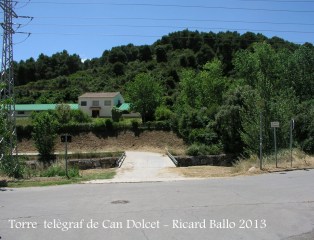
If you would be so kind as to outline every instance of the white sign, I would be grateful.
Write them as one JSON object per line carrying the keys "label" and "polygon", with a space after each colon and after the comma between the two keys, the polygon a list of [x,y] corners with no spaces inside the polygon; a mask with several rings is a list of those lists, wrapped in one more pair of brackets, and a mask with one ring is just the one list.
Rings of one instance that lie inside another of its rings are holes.
{"label": "white sign", "polygon": [[279,128],[279,122],[271,122],[271,127],[274,128]]}

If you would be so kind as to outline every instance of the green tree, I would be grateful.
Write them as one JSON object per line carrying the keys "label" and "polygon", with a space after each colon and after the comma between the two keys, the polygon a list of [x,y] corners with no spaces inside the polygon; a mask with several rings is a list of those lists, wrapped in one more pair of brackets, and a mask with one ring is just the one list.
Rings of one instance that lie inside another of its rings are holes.
{"label": "green tree", "polygon": [[155,50],[156,55],[156,59],[158,63],[163,62],[167,62],[167,52],[165,48],[161,46],[157,46]]}
{"label": "green tree", "polygon": [[[7,116],[8,112],[7,109],[7,105],[13,104],[12,103],[11,99],[6,99],[8,100],[0,101],[0,171],[1,171],[9,177],[20,178],[23,176],[24,167],[19,158],[16,156],[9,157],[11,154],[10,150],[6,144],[11,143],[15,146],[16,142],[13,142],[17,140],[13,138],[12,137],[12,133],[8,128],[8,124],[9,124]],[[2,88],[1,85],[0,83],[0,88]]]}
{"label": "green tree", "polygon": [[314,47],[304,45],[298,49],[291,55],[286,68],[287,70],[285,75],[286,83],[286,87],[292,87],[295,91],[297,96],[303,101],[309,100],[313,99],[314,91]]}
{"label": "green tree", "polygon": [[33,129],[32,137],[35,143],[35,145],[41,157],[41,160],[47,162],[45,161],[50,161],[54,152],[55,147],[55,143],[57,135],[57,131],[58,123],[55,117],[54,117],[52,113],[48,112],[38,112],[40,113],[35,113],[32,115],[32,119]]}
{"label": "green tree", "polygon": [[203,70],[199,72],[192,70],[183,71],[179,88],[180,92],[175,105],[176,113],[178,120],[178,131],[188,142],[193,143],[217,144],[219,140],[214,127],[214,117],[217,112],[218,108],[222,101],[222,95],[228,88],[228,81],[223,75],[223,69],[221,61],[214,59],[214,60],[204,65]]}
{"label": "green tree", "polygon": [[306,152],[313,154],[314,152],[314,120],[313,122],[314,116],[314,101],[313,99],[311,100],[305,101],[300,104],[297,109],[297,114],[295,120],[295,132],[296,138],[298,141],[302,149]]}
{"label": "green tree", "polygon": [[244,79],[244,83],[250,86],[253,90],[247,92],[244,99],[245,107],[241,113],[242,129],[241,137],[248,151],[254,153],[258,153],[258,146],[260,114],[262,114],[262,129],[264,144],[264,151],[270,153],[273,148],[273,134],[270,125],[272,121],[279,121],[281,126],[278,132],[278,141],[279,147],[287,147],[288,141],[289,123],[294,114],[294,110],[297,105],[297,100],[294,91],[290,88],[283,88],[282,80],[285,73],[285,64],[287,57],[287,52],[279,51],[275,51],[272,46],[266,43],[253,44],[253,49],[238,52],[235,57],[234,61],[236,73],[240,78]]}
{"label": "green tree", "polygon": [[243,152],[244,144],[241,138],[242,125],[241,118],[241,112],[244,107],[244,94],[251,88],[248,86],[239,86],[234,89],[230,90],[225,96],[223,103],[219,108],[217,113],[215,116],[216,125],[215,128],[223,143],[225,152],[232,153],[237,153],[239,154]]}
{"label": "green tree", "polygon": [[55,112],[56,118],[60,125],[61,124],[66,124],[70,122],[71,118],[71,109],[69,105],[67,104],[58,104],[56,107]]}
{"label": "green tree", "polygon": [[129,100],[132,104],[132,109],[141,113],[142,118],[143,122],[149,121],[154,119],[154,114],[157,107],[161,104],[164,91],[162,87],[157,80],[153,78],[150,74],[145,73],[141,73],[136,76],[134,81],[127,84],[126,89],[126,93]]}

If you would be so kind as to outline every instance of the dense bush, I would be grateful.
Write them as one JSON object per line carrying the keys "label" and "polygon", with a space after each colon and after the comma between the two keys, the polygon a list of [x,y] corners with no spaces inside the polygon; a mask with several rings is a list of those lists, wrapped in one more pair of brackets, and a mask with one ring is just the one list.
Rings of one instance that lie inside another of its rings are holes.
{"label": "dense bush", "polygon": [[112,110],[112,120],[115,122],[119,122],[121,117],[122,117],[122,113],[117,107],[113,107]]}
{"label": "dense bush", "polygon": [[111,131],[115,130],[114,129],[113,121],[110,119],[106,119],[105,122],[106,130]]}
{"label": "dense bush", "polygon": [[17,137],[20,139],[25,138],[30,138],[30,137],[32,134],[33,130],[33,126],[32,125],[28,125],[22,126],[24,125],[17,125],[16,128],[17,133]]}
{"label": "dense bush", "polygon": [[168,131],[172,129],[171,122],[171,121],[167,120],[169,121],[149,121],[144,124],[143,123],[143,127],[149,130],[163,130]]}
{"label": "dense bush", "polygon": [[10,177],[17,178],[22,178],[25,171],[25,165],[23,161],[18,157],[14,156],[13,158],[10,158],[6,156],[4,156],[2,160],[0,162],[0,171],[4,173],[6,175]]}
{"label": "dense bush", "polygon": [[[42,177],[58,177],[56,176],[64,177],[66,176],[66,172],[65,167],[59,164],[53,164],[45,170],[39,175]],[[78,177],[80,176],[78,168],[70,167],[72,168],[68,168],[68,177]]]}
{"label": "dense bush", "polygon": [[60,134],[64,133],[75,134],[86,132],[89,132],[93,130],[93,124],[91,123],[70,123],[66,124],[59,126],[58,133]]}
{"label": "dense bush", "polygon": [[32,137],[35,143],[35,145],[41,157],[42,162],[43,161],[50,161],[52,156],[53,155],[56,141],[57,133],[58,123],[54,116],[49,112],[41,112],[37,113],[33,113],[32,117],[32,121],[33,127]]}
{"label": "dense bush", "polygon": [[295,120],[295,129],[294,131],[297,139],[303,151],[313,154],[314,152],[314,120],[313,122],[314,116],[314,100],[310,100],[304,102],[300,104],[297,111],[298,113]]}
{"label": "dense bush", "polygon": [[197,143],[193,144],[186,150],[186,154],[190,156],[210,155],[217,155],[223,153],[223,147],[221,144],[217,144],[206,146],[208,145],[202,144],[195,144]]}
{"label": "dense bush", "polygon": [[157,107],[156,111],[155,112],[155,119],[158,121],[170,120],[172,118],[173,114],[173,113],[170,109],[165,106],[162,105],[162,106]]}

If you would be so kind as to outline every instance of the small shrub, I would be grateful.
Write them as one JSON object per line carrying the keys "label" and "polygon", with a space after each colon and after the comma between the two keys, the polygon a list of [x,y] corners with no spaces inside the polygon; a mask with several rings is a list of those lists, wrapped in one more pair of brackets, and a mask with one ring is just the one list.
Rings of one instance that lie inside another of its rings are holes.
{"label": "small shrub", "polygon": [[201,143],[205,143],[209,145],[216,141],[217,137],[217,135],[212,128],[195,128],[197,129],[192,129],[189,134],[189,141],[192,143],[196,142]]}
{"label": "small shrub", "polygon": [[4,157],[0,162],[0,171],[1,171],[6,175],[9,177],[18,178],[22,178],[25,170],[25,166],[24,162],[22,162],[20,158],[16,157],[13,157],[13,159],[7,158],[9,157]]}
{"label": "small shrub", "polygon": [[193,144],[186,150],[186,154],[192,156],[197,156],[201,154],[199,154],[200,152],[200,146],[197,144]]}
{"label": "small shrub", "polygon": [[61,176],[65,176],[65,170],[59,165],[52,165],[49,167],[40,174],[41,177],[52,177]]}
{"label": "small shrub", "polygon": [[[60,164],[53,164],[45,170],[39,175],[42,177],[64,177],[66,176],[66,172],[65,167]],[[72,168],[68,168],[68,176],[71,177],[79,177],[79,170],[80,169],[71,167]]]}
{"label": "small shrub", "polygon": [[22,139],[23,138],[29,138],[29,136],[31,136],[33,130],[33,126],[31,125],[17,125],[16,128],[18,138]]}
{"label": "small shrub", "polygon": [[171,130],[171,123],[168,119],[167,121],[156,121],[155,124],[155,129],[158,130]]}
{"label": "small shrub", "polygon": [[80,110],[71,110],[71,121],[77,123],[90,123],[92,121],[91,117],[87,114],[83,112]]}
{"label": "small shrub", "polygon": [[119,122],[121,117],[122,117],[122,113],[117,107],[113,107],[112,110],[112,120],[115,122]]}
{"label": "small shrub", "polygon": [[157,107],[157,108],[155,112],[155,118],[157,121],[170,120],[172,117],[173,113],[170,109],[165,106],[161,106]]}
{"label": "small shrub", "polygon": [[94,126],[92,123],[68,123],[70,124],[66,124],[59,127],[58,132],[61,133],[70,133],[74,134],[76,133],[87,132],[91,131]]}
{"label": "small shrub", "polygon": [[110,119],[106,119],[105,121],[105,125],[107,130],[112,131],[114,129],[113,126],[113,121]]}
{"label": "small shrub", "polygon": [[69,105],[67,104],[59,104],[58,106],[57,104],[54,114],[57,120],[61,125],[64,124],[69,123],[71,119],[71,109]]}
{"label": "small shrub", "polygon": [[80,177],[79,169],[76,167],[72,167],[68,169],[68,176],[71,178],[76,177]]}
{"label": "small shrub", "polygon": [[131,125],[132,125],[132,129],[133,131],[137,131],[139,128],[139,122],[135,120],[132,120]]}
{"label": "small shrub", "polygon": [[209,155],[217,155],[222,153],[222,148],[223,150],[222,144],[216,144],[208,146],[204,144],[198,144],[194,143],[187,149],[186,154],[192,156]]}

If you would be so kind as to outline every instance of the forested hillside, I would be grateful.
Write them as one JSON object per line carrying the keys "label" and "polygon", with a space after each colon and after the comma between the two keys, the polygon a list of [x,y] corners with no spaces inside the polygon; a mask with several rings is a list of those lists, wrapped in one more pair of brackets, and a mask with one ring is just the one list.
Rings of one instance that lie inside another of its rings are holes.
{"label": "forested hillside", "polygon": [[120,91],[133,103],[137,94],[130,93],[136,89],[136,84],[143,84],[150,80],[157,83],[161,98],[154,101],[153,108],[146,111],[145,119],[169,121],[174,129],[190,144],[195,143],[195,148],[199,148],[201,143],[212,147],[211,151],[221,151],[236,153],[256,153],[258,149],[260,112],[263,116],[263,131],[266,151],[270,152],[272,148],[272,133],[270,127],[270,121],[279,121],[281,125],[278,134],[278,143],[282,149],[289,146],[290,119],[295,119],[295,143],[308,152],[314,152],[314,48],[312,44],[297,45],[278,38],[269,39],[262,35],[248,32],[242,35],[236,32],[214,33],[202,33],[185,30],[167,35],[150,46],[135,46],[131,44],[117,47],[103,53],[101,57],[82,62],[79,56],[69,54],[65,51],[50,56],[40,55],[37,60],[31,59],[17,63],[15,67],[16,91],[16,103],[51,103],[76,102],[79,95],[85,92],[96,91]]}
{"label": "forested hillside", "polygon": [[275,49],[285,49],[288,51],[294,51],[298,46],[278,38],[269,39],[260,34],[248,33],[241,35],[237,32],[215,33],[207,33],[191,32],[187,30],[184,31],[172,33],[159,40],[150,46],[135,46],[131,44],[124,46],[115,47],[109,51],[104,51],[101,57],[82,62],[79,56],[75,54],[71,55],[65,50],[62,52],[49,56],[42,54],[36,60],[32,58],[15,64],[15,82],[17,86],[24,86],[16,89],[18,103],[45,103],[76,102],[78,95],[87,91],[101,91],[124,90],[124,84],[134,79],[137,74],[143,72],[150,72],[161,81],[167,90],[167,95],[171,96],[176,92],[177,84],[180,80],[180,75],[183,69],[193,69],[198,70],[202,69],[203,65],[212,59],[217,58],[221,60],[223,64],[223,71],[226,76],[232,76],[234,68],[232,61],[234,55],[238,50],[251,48],[253,42],[267,42]]}

